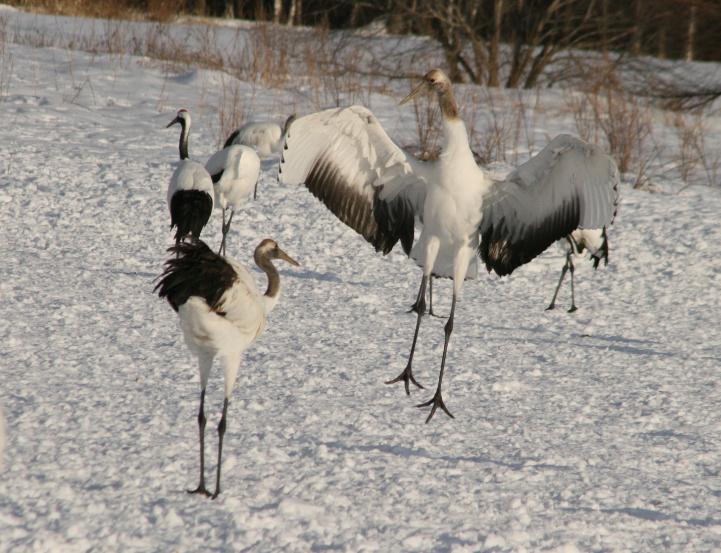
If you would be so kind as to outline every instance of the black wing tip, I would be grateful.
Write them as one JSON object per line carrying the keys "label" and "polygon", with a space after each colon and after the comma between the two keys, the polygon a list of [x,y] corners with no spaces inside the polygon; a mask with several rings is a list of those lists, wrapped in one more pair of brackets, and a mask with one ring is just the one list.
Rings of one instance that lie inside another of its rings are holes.
{"label": "black wing tip", "polygon": [[397,242],[401,240],[405,252],[409,253],[412,245],[414,226],[414,215],[411,205],[404,199],[399,197],[390,201],[380,200],[377,188],[372,201],[360,193],[350,188],[333,162],[322,155],[314,161],[305,180],[305,187],[344,223],[358,233],[378,251],[386,255],[391,251]]}
{"label": "black wing tip", "polygon": [[534,226],[526,228],[521,233],[515,232],[520,237],[513,239],[509,238],[512,234],[503,218],[494,227],[493,223],[481,231],[481,242],[478,247],[478,253],[489,271],[493,270],[499,276],[508,276],[517,268],[531,261],[556,241],[566,236],[578,227],[580,220],[580,199],[576,196],[571,200],[566,202],[562,205],[551,215]]}
{"label": "black wing tip", "polygon": [[223,150],[224,149],[232,145],[235,139],[238,135],[239,133],[239,129],[237,129],[231,133],[226,140],[223,146]]}

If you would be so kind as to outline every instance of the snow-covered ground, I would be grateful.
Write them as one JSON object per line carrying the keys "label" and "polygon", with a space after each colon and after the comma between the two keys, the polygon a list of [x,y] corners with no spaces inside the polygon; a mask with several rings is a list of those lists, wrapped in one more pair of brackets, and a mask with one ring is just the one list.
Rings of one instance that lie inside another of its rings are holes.
{"label": "snow-covered ground", "polygon": [[[577,313],[564,312],[569,290],[564,287],[556,311],[545,312],[564,259],[553,249],[504,280],[485,275],[467,284],[457,314],[443,395],[456,420],[438,413],[429,425],[414,404],[429,398],[428,390],[405,397],[401,385],[383,385],[404,367],[416,318],[405,312],[415,296],[420,273],[399,251],[383,258],[302,189],[279,186],[274,161],[264,162],[258,202],[236,215],[227,251],[248,265],[259,239],[270,236],[303,265],[297,270],[281,266],[284,293],[261,339],[246,353],[230,408],[224,451],[224,491],[215,502],[184,493],[197,482],[197,373],[169,306],[152,293],[171,238],[164,194],[177,156],[177,129],[164,129],[179,106],[192,110],[191,157],[206,159],[217,140],[217,107],[223,76],[203,69],[172,73],[151,60],[7,44],[14,64],[8,90],[0,105],[0,219],[5,236],[0,245],[0,402],[9,431],[0,482],[0,551],[281,551],[697,552],[721,550],[721,311],[720,190],[701,186],[659,195],[623,187],[620,214],[610,233],[611,264],[594,273],[588,261],[577,263]],[[425,319],[415,360],[416,376],[429,388],[435,385],[443,341],[443,319]],[[282,120],[288,112],[308,110],[302,96],[248,86],[256,117]],[[412,143],[415,130],[412,108],[397,106],[397,98],[373,95],[373,109],[399,143]],[[216,369],[208,391],[207,472],[214,470],[215,427],[222,404],[222,378]],[[554,113],[534,120],[539,134],[573,129]],[[442,280],[434,288],[440,313],[449,311],[450,283]],[[216,212],[205,237],[214,248],[220,240],[220,215]]]}

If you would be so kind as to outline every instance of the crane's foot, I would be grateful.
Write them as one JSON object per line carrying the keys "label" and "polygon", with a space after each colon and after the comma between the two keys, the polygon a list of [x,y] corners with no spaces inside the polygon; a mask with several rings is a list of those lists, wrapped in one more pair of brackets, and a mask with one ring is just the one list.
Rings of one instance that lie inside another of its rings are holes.
{"label": "crane's foot", "polygon": [[574,305],[572,305],[571,308],[569,308],[567,312],[569,313],[573,313],[573,312],[577,311],[578,308]]}
{"label": "crane's foot", "polygon": [[417,302],[413,304],[407,312],[407,313],[411,313],[413,312],[417,314],[419,313],[419,302]]}
{"label": "crane's foot", "polygon": [[385,382],[385,384],[393,384],[402,381],[404,382],[406,394],[410,395],[409,383],[413,383],[417,387],[424,390],[424,386],[417,382],[413,376],[411,363],[409,362],[405,369],[401,372],[399,376],[394,379]]}
{"label": "crane's foot", "polygon": [[430,421],[439,407],[451,418],[454,419],[455,418],[450,412],[445,405],[441,394],[440,389],[437,389],[435,394],[429,401],[416,405],[416,407],[421,408],[429,406],[432,406],[430,413],[426,420],[426,424]]}
{"label": "crane's foot", "polygon": [[[408,313],[414,313],[418,314],[419,312],[419,307],[418,302],[415,302],[407,312]],[[446,318],[442,315],[439,315],[435,313],[431,307],[428,312],[427,314],[434,317],[439,318]]]}
{"label": "crane's foot", "polygon": [[555,308],[555,304],[553,303],[552,303],[545,309],[546,311],[553,310]]}
{"label": "crane's foot", "polygon": [[216,491],[212,494],[211,499],[216,499],[220,493],[220,489],[216,489]]}
{"label": "crane's foot", "polygon": [[201,494],[206,496],[207,497],[211,497],[211,493],[205,488],[204,484],[200,484],[197,489],[191,490],[187,490],[187,493],[192,494]]}

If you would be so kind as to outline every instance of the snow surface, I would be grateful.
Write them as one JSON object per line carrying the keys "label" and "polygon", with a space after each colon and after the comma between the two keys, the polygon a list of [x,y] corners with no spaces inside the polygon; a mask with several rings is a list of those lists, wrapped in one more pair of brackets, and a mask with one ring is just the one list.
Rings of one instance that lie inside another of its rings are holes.
{"label": "snow surface", "polygon": [[[564,287],[554,312],[544,312],[564,260],[554,249],[505,279],[484,275],[466,285],[456,316],[443,395],[456,420],[439,413],[425,426],[426,412],[412,407],[430,396],[428,389],[405,396],[400,385],[383,385],[404,367],[416,318],[405,312],[415,297],[421,272],[397,250],[383,258],[303,189],[278,186],[274,161],[264,162],[258,200],[236,214],[227,252],[248,265],[257,242],[270,236],[303,265],[297,270],[280,265],[284,294],[260,340],[246,352],[230,406],[224,447],[223,492],[216,502],[184,493],[197,484],[197,372],[170,307],[152,292],[172,237],[164,194],[177,157],[177,131],[164,128],[179,106],[193,111],[190,156],[203,162],[213,151],[220,74],[192,69],[177,74],[147,59],[86,54],[70,50],[7,45],[13,57],[13,75],[0,108],[0,218],[7,238],[1,242],[0,397],[8,432],[0,490],[0,551],[230,551],[667,552],[721,551],[721,393],[717,371],[721,358],[721,258],[714,253],[720,241],[721,191],[695,186],[670,195],[623,189],[619,217],[610,232],[610,265],[593,273],[589,261],[577,264],[577,313],[565,313],[569,290]],[[415,357],[416,377],[432,390],[440,363],[444,319],[425,319]],[[414,136],[413,109],[397,107],[397,98],[374,95],[372,108],[391,135],[411,144]],[[307,111],[300,97],[254,88],[254,116],[281,119],[286,111]],[[216,426],[222,405],[222,379],[216,366],[208,391],[207,472],[215,470]],[[539,136],[572,128],[553,112],[535,120]],[[440,280],[434,287],[438,312],[448,314],[451,282]],[[204,238],[215,248],[220,242],[220,215],[216,211]]]}

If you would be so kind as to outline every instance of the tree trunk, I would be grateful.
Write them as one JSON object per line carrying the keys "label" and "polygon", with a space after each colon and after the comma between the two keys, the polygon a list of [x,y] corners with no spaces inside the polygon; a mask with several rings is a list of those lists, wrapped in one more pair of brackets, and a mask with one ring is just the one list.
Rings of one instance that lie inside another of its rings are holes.
{"label": "tree trunk", "polygon": [[642,52],[642,43],[644,15],[643,10],[643,0],[635,0],[634,9],[634,19],[635,19],[633,31],[632,51],[634,55],[640,55]]}
{"label": "tree trunk", "polygon": [[694,45],[696,33],[696,22],[697,8],[695,5],[691,5],[689,15],[687,37],[686,52],[685,57],[687,61],[692,61],[694,58]]}
{"label": "tree trunk", "polygon": [[291,0],[290,11],[288,16],[288,20],[287,24],[290,26],[302,23],[302,0]]}
{"label": "tree trunk", "polygon": [[283,9],[283,4],[282,0],[274,0],[273,18],[273,22],[277,24],[280,23],[281,18]]}
{"label": "tree trunk", "polygon": [[494,0],[494,25],[493,32],[489,48],[488,63],[488,77],[487,86],[499,87],[499,47],[501,39],[501,29],[503,16],[504,0]]}
{"label": "tree trunk", "polygon": [[601,8],[602,12],[601,17],[601,41],[602,53],[607,54],[609,49],[608,38],[608,0],[602,0]]}
{"label": "tree trunk", "polygon": [[239,19],[243,17],[243,6],[244,0],[233,0],[233,5],[234,17],[238,19]]}

